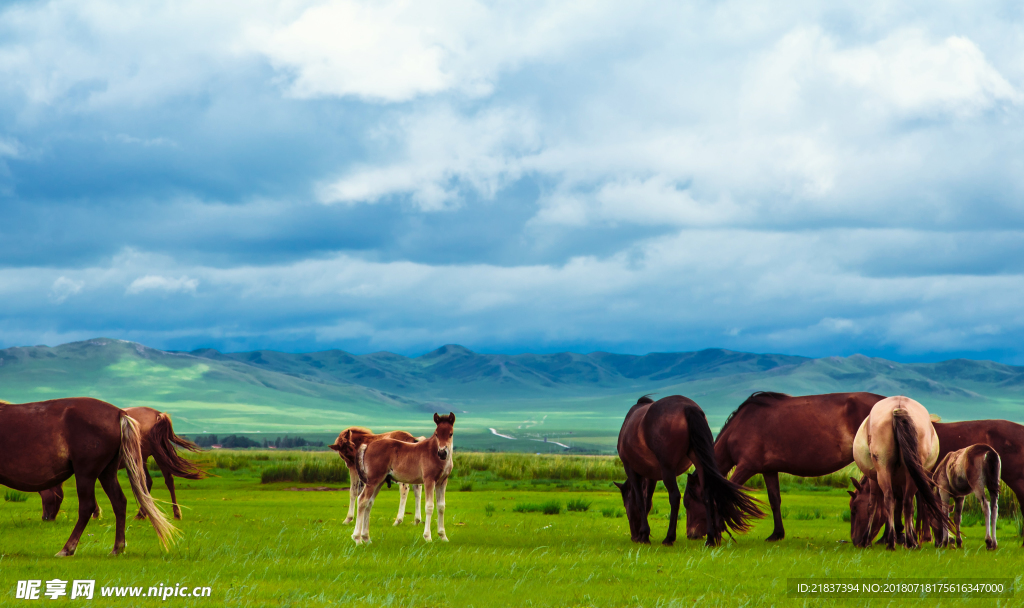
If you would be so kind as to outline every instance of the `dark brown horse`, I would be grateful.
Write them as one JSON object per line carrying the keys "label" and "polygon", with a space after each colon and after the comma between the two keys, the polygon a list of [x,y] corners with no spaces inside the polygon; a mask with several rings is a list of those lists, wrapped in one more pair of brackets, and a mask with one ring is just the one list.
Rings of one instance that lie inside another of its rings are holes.
{"label": "dark brown horse", "polygon": [[36,492],[56,486],[74,475],[79,499],[78,520],[67,542],[57,556],[73,555],[83,532],[96,506],[95,483],[98,478],[111,503],[116,519],[114,554],[120,553],[125,546],[126,499],[117,479],[118,460],[125,462],[132,490],[144,513],[148,516],[164,548],[174,540],[175,529],[155,504],[146,487],[141,450],[142,437],[137,423],[122,410],[106,402],[88,398],[71,398],[23,404],[0,404],[0,484],[25,492]]}
{"label": "dark brown horse", "polygon": [[357,473],[364,486],[359,498],[355,528],[352,537],[356,544],[369,543],[369,521],[373,503],[381,487],[389,476],[400,483],[423,484],[425,497],[425,527],[423,536],[426,541],[431,541],[431,518],[434,508],[435,488],[436,493],[438,518],[437,522],[438,536],[443,542],[448,540],[444,529],[445,490],[453,464],[454,413],[444,416],[434,413],[435,432],[430,438],[414,443],[391,439],[381,439],[360,447]]}
{"label": "dark brown horse", "polygon": [[[713,525],[709,526],[707,546],[718,546],[727,528],[744,533],[750,528],[749,519],[763,517],[756,500],[750,497],[742,487],[725,479],[715,461],[713,437],[702,409],[694,401],[682,396],[672,396],[656,401],[644,396],[627,413],[618,437],[617,450],[628,480],[619,485],[630,527],[633,542],[650,543],[650,531],[648,518],[657,481],[661,480],[668,491],[671,508],[668,533],[662,544],[674,544],[681,497],[676,478],[693,465],[702,491],[706,512],[711,513]],[[695,485],[691,477],[687,485]]]}
{"label": "dark brown horse", "polygon": [[[741,485],[756,474],[763,475],[774,521],[774,532],[765,540],[776,541],[785,538],[778,473],[807,477],[823,476],[840,470],[853,462],[852,447],[855,434],[875,403],[885,397],[865,392],[828,394],[793,397],[781,393],[755,392],[729,416],[718,435],[714,448],[719,471],[726,473],[736,467],[729,480]],[[696,485],[688,483],[684,502],[686,509],[688,538],[698,538],[706,534],[706,516],[702,497]]]}
{"label": "dark brown horse", "polygon": [[[147,463],[149,456],[153,457],[162,473],[166,485],[170,493],[174,518],[181,520],[181,511],[176,499],[174,476],[195,480],[205,478],[205,472],[189,461],[178,454],[176,446],[195,453],[201,450],[194,443],[176,435],[169,415],[149,407],[134,407],[123,410],[138,423],[142,439],[141,443],[143,463]],[[42,520],[53,520],[57,516],[64,497],[62,484],[40,492],[43,505]],[[153,480],[148,467],[144,467],[147,491],[152,491]],[[141,507],[134,518],[144,520],[145,514]],[[92,517],[100,518],[101,509],[98,503]],[[120,468],[124,468],[123,462]]]}
{"label": "dark brown horse", "polygon": [[[426,438],[424,437],[417,438],[407,432],[398,430],[375,435],[370,429],[362,427],[350,427],[340,433],[335,443],[329,446],[333,450],[337,451],[340,457],[345,461],[350,474],[349,503],[348,514],[343,523],[351,523],[355,519],[357,499],[362,489],[363,485],[358,472],[358,456],[361,446],[368,444],[381,439],[393,439],[413,443]],[[405,508],[410,484],[399,483],[400,495],[398,514],[393,525],[400,525],[404,520]],[[413,485],[415,496],[415,524],[421,523],[421,485]]]}

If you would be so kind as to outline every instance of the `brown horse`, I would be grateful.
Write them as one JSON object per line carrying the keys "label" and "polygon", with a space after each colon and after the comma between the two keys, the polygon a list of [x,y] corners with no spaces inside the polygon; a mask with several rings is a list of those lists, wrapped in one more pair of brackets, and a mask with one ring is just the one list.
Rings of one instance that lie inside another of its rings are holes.
{"label": "brown horse", "polygon": [[[885,397],[870,393],[841,393],[793,397],[781,393],[755,392],[728,417],[715,442],[714,449],[718,469],[726,474],[735,467],[729,480],[741,485],[756,474],[763,475],[774,521],[774,529],[767,542],[785,539],[778,473],[809,477],[823,476],[842,469],[853,461],[852,449],[854,436],[873,405]],[[689,482],[683,499],[686,509],[688,538],[698,538],[706,534],[706,514],[699,488]]]}
{"label": "brown horse", "polygon": [[454,413],[443,416],[434,413],[435,433],[429,438],[416,443],[410,443],[394,439],[381,439],[360,447],[357,472],[364,486],[359,498],[355,528],[352,537],[356,544],[369,543],[369,522],[373,503],[381,487],[389,476],[401,483],[423,484],[425,493],[425,526],[423,537],[428,543],[431,539],[430,527],[436,489],[438,518],[437,525],[439,539],[448,541],[444,528],[445,490],[453,464]]}
{"label": "brown horse", "polygon": [[[205,478],[205,472],[188,460],[177,454],[176,446],[194,452],[201,451],[194,443],[174,434],[170,415],[148,407],[133,407],[123,410],[138,423],[142,438],[141,447],[144,466],[151,455],[161,471],[171,498],[174,519],[181,520],[181,511],[176,499],[174,476],[195,480]],[[62,484],[40,492],[43,506],[42,520],[46,521],[55,519],[58,513],[64,497]],[[148,467],[144,467],[147,491],[152,491],[153,480]],[[145,519],[145,512],[140,508],[134,519]],[[98,503],[92,517],[99,518],[101,514],[101,509]],[[125,468],[123,462],[119,468]]]}
{"label": "brown horse", "polygon": [[[712,524],[709,528],[706,546],[718,546],[727,527],[739,532],[745,532],[750,528],[749,518],[763,517],[756,500],[750,497],[742,487],[725,479],[716,464],[713,437],[702,409],[690,399],[676,395],[655,401],[644,395],[628,412],[619,433],[617,449],[628,479],[622,484],[615,484],[620,488],[633,542],[650,543],[650,529],[648,518],[657,481],[661,479],[668,490],[671,508],[668,533],[662,544],[674,544],[681,496],[675,479],[693,465],[702,491],[706,512],[712,514]],[[695,485],[691,476],[687,485]]]}
{"label": "brown horse", "polygon": [[114,554],[121,553],[125,546],[126,499],[117,479],[118,461],[126,463],[131,487],[141,508],[148,516],[164,548],[173,541],[176,530],[155,504],[146,487],[141,452],[142,437],[137,423],[122,410],[106,402],[88,398],[70,398],[33,403],[0,405],[0,483],[20,491],[35,492],[56,486],[74,475],[79,499],[78,520],[67,542],[57,556],[73,555],[83,532],[96,506],[95,483],[98,478],[111,503],[116,517]]}
{"label": "brown horse", "polygon": [[[425,437],[417,438],[404,431],[393,431],[380,434],[375,434],[369,429],[362,427],[350,427],[340,433],[335,443],[329,447],[337,452],[347,465],[350,476],[350,489],[348,514],[343,523],[347,524],[353,522],[355,518],[357,499],[363,485],[358,475],[358,453],[361,446],[382,439],[392,439],[412,443],[425,439]],[[398,514],[393,525],[398,526],[404,521],[405,509],[410,484],[399,483],[400,495]],[[415,524],[421,523],[421,485],[412,485],[415,495]]]}
{"label": "brown horse", "polygon": [[[934,477],[944,514],[948,513],[950,496],[955,499],[954,520],[957,547],[963,547],[960,527],[964,498],[970,494],[975,494],[984,515],[986,534],[985,538],[987,549],[992,550],[997,549],[996,527],[998,514],[999,481],[1001,465],[999,455],[992,447],[982,444],[977,444],[947,454],[936,467]],[[950,541],[949,530],[933,525],[935,536],[935,546],[940,547],[948,546]],[[991,504],[985,497],[986,488],[990,494]]]}
{"label": "brown horse", "polygon": [[[875,404],[857,431],[853,447],[854,459],[862,473],[877,485],[872,485],[866,513],[855,510],[856,494],[851,497],[851,536],[855,546],[868,547],[871,541],[869,534],[876,515],[878,501],[883,501],[882,515],[890,530],[895,530],[894,518],[897,489],[902,488],[902,513],[908,529],[905,538],[905,546],[910,549],[918,545],[912,522],[914,496],[920,488],[919,501],[927,516],[945,529],[949,529],[949,523],[931,489],[934,484],[928,472],[936,463],[939,452],[939,442],[926,409],[919,403],[905,396],[885,398]],[[889,550],[895,549],[896,534],[888,534],[886,545]],[[857,493],[865,491],[862,486]]]}

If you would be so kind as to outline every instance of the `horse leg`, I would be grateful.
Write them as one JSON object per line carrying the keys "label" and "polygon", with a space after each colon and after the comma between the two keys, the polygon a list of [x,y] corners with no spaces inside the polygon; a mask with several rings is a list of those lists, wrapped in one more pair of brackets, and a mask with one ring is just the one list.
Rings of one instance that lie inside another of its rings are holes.
{"label": "horse leg", "polygon": [[[895,503],[894,490],[891,482],[891,478],[886,470],[883,468],[878,471],[877,479],[880,490],[882,494],[883,504],[883,516],[891,529],[895,532],[895,524],[894,520],[895,508]],[[892,533],[886,543],[886,550],[895,550],[896,534]]]}
{"label": "horse leg", "polygon": [[444,522],[446,486],[449,480],[446,479],[435,486],[435,490],[437,501],[437,511],[438,515],[437,520],[437,527],[439,539],[446,542],[448,541],[445,531]]}
{"label": "horse leg", "polygon": [[[634,509],[637,514],[636,531],[635,541],[645,544],[650,544],[650,528],[648,518],[649,510],[649,504],[647,498],[648,493],[647,480],[631,470],[627,470],[627,483],[631,483],[635,491],[631,493],[631,497],[634,504]],[[653,491],[651,495],[653,499]]]}
{"label": "horse leg", "polygon": [[407,498],[409,490],[409,485],[404,483],[399,483],[400,502],[399,500],[398,514],[392,526],[397,526],[403,523]]}
{"label": "horse leg", "polygon": [[348,467],[350,476],[349,501],[348,513],[343,523],[346,524],[352,523],[356,517],[356,506],[361,488],[358,473],[354,467],[350,465]]}
{"label": "horse leg", "polygon": [[425,479],[424,487],[425,513],[424,524],[425,522],[423,537],[425,541],[429,542],[432,540],[431,533],[431,519],[434,508],[434,480]]}
{"label": "horse leg", "polygon": [[979,484],[974,493],[981,507],[985,523],[985,541],[987,549],[991,550],[995,549],[994,532],[994,521],[991,520],[991,505],[985,494],[984,486]]}
{"label": "horse leg", "polygon": [[168,468],[161,466],[160,469],[164,477],[165,483],[170,495],[173,512],[173,518],[180,521],[182,517],[180,507],[176,499],[176,493],[173,472]]}
{"label": "horse leg", "polygon": [[125,530],[127,507],[128,502],[117,479],[118,461],[114,459],[101,474],[99,478],[100,483],[111,503],[115,516],[115,545],[110,555],[117,555],[124,551],[125,544]]}
{"label": "horse leg", "polygon": [[954,522],[956,538],[956,544],[957,548],[962,548],[962,538],[960,526],[961,522],[963,505],[964,505],[964,497],[955,497],[954,518]]}
{"label": "horse leg", "polygon": [[83,474],[82,476],[76,476],[76,487],[79,500],[78,519],[70,537],[61,551],[55,555],[61,557],[74,555],[81,536],[96,507],[95,492],[96,477],[91,477]]}
{"label": "horse leg", "polygon": [[777,541],[785,539],[785,533],[781,511],[781,494],[779,482],[778,472],[763,472],[762,475],[764,479],[768,496],[770,506],[772,510],[774,525],[773,533],[765,541]]}
{"label": "horse leg", "polygon": [[[662,471],[663,478],[663,482],[669,494],[670,506],[670,512],[668,533],[662,544],[666,546],[672,546],[676,540],[677,532],[677,520],[678,520],[681,496],[674,471],[664,467]],[[653,486],[657,484],[650,484]]]}
{"label": "horse leg", "polygon": [[415,500],[416,504],[415,509],[415,517],[414,524],[421,524],[423,519],[422,514],[421,506],[422,498],[422,484],[414,484],[413,488],[415,496]]}
{"label": "horse leg", "polygon": [[997,529],[998,507],[999,488],[998,481],[996,479],[994,487],[990,486],[991,508],[990,516],[992,536],[992,544],[989,548],[993,550],[998,548],[996,529]]}

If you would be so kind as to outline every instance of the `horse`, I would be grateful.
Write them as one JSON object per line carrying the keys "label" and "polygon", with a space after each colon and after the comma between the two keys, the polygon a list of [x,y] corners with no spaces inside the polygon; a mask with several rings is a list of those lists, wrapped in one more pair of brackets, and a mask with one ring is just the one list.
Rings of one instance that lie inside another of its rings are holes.
{"label": "horse", "polygon": [[[347,516],[343,523],[347,524],[353,522],[355,518],[357,500],[363,486],[358,473],[358,454],[361,446],[382,439],[393,439],[410,443],[415,443],[425,439],[425,437],[416,437],[404,431],[395,431],[379,434],[375,434],[369,429],[362,427],[350,427],[340,433],[335,443],[328,447],[336,451],[345,462],[350,472],[349,504]],[[405,509],[410,484],[399,483],[400,495],[398,513],[393,525],[397,526],[404,522]],[[422,522],[421,511],[421,484],[413,485],[415,497],[415,518],[414,523],[418,524]]]}
{"label": "horse", "polygon": [[[657,481],[661,479],[668,491],[671,509],[668,533],[662,544],[670,547],[675,542],[677,522],[681,497],[676,478],[693,465],[703,493],[706,512],[712,514],[712,524],[708,530],[707,546],[721,545],[722,533],[728,529],[745,533],[750,527],[749,519],[764,517],[758,506],[760,502],[750,497],[744,488],[723,478],[715,459],[713,437],[702,409],[693,400],[677,395],[655,401],[644,395],[627,413],[619,434],[616,447],[627,477],[625,484],[615,484],[620,490],[630,527],[631,538],[634,542],[650,544],[650,531],[648,518]],[[691,474],[687,485],[696,485]]]}
{"label": "horse", "polygon": [[[957,547],[963,547],[960,527],[964,498],[970,494],[975,494],[984,515],[986,532],[985,539],[987,549],[994,550],[998,548],[996,534],[1001,463],[998,453],[990,446],[982,444],[976,444],[947,454],[936,467],[934,477],[944,514],[948,513],[950,496],[955,499],[954,520]],[[950,542],[949,530],[933,525],[936,547],[947,547]],[[987,488],[991,502],[984,497]]]}
{"label": "horse", "polygon": [[74,554],[82,534],[96,506],[95,484],[98,479],[111,502],[116,521],[113,556],[124,551],[127,500],[118,482],[117,475],[119,461],[125,462],[131,487],[141,509],[149,518],[164,549],[174,542],[177,530],[156,506],[146,487],[141,450],[142,436],[137,422],[114,405],[92,398],[67,398],[40,402],[0,405],[0,484],[25,492],[35,492],[56,486],[74,475],[79,502],[78,519],[69,539],[57,556],[70,556]]}
{"label": "horse", "polygon": [[[205,472],[194,464],[177,453],[176,446],[196,453],[201,449],[192,442],[178,436],[174,432],[169,414],[148,407],[134,407],[123,410],[138,423],[142,437],[141,446],[144,466],[152,455],[162,473],[166,485],[170,493],[174,519],[181,520],[181,510],[177,502],[174,481],[175,476],[187,479],[197,480],[205,477]],[[43,506],[42,520],[48,521],[56,518],[64,497],[62,484],[39,492]],[[148,468],[144,468],[147,491],[151,492],[153,480]],[[97,520],[102,513],[98,503],[92,517]],[[145,512],[140,508],[134,519],[145,519]],[[123,462],[120,468],[124,468]]]}
{"label": "horse", "polygon": [[[902,488],[902,510],[907,529],[904,544],[908,549],[918,546],[911,519],[915,494],[920,488],[919,503],[929,517],[944,529],[949,529],[949,523],[931,489],[934,484],[928,472],[936,463],[939,451],[939,442],[926,409],[919,403],[905,396],[897,396],[884,399],[875,404],[860,426],[854,439],[853,452],[854,460],[864,476],[877,484],[871,486],[866,509],[854,509],[859,494],[868,490],[861,485],[856,493],[851,493],[851,536],[855,546],[864,547],[870,546],[872,525],[876,516],[878,500],[883,501],[881,514],[890,530],[895,530],[894,519],[896,488]],[[887,534],[886,546],[890,551],[895,549],[896,533]]]}
{"label": "horse", "polygon": [[373,504],[381,486],[389,476],[401,483],[423,484],[425,493],[425,525],[423,537],[427,542],[431,541],[431,518],[434,508],[435,489],[438,515],[437,523],[438,537],[443,541],[448,541],[444,527],[445,491],[453,463],[454,412],[442,417],[435,412],[433,419],[436,425],[435,432],[430,438],[414,443],[391,439],[381,439],[360,447],[357,471],[364,486],[359,498],[355,528],[352,537],[356,544],[369,543],[369,521]]}
{"label": "horse", "polygon": [[[777,392],[754,392],[727,419],[716,439],[714,449],[718,469],[725,474],[736,467],[729,479],[740,486],[756,474],[763,475],[774,522],[774,530],[765,541],[778,541],[785,538],[781,506],[779,473],[808,477],[819,477],[840,470],[853,462],[852,445],[857,430],[872,408],[883,396],[865,392],[825,394],[794,397]],[[684,499],[688,538],[699,538],[706,534],[706,513],[700,491],[696,484],[687,483]]]}

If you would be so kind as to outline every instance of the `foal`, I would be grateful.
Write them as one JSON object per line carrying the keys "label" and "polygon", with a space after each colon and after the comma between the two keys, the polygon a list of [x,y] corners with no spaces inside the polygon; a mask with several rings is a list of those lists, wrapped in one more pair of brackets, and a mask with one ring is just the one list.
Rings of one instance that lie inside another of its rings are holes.
{"label": "foal", "polygon": [[[963,547],[960,526],[963,506],[965,497],[973,492],[981,506],[984,515],[986,532],[985,540],[988,550],[997,550],[996,527],[998,512],[998,499],[1000,487],[1001,463],[1000,457],[992,447],[982,444],[977,444],[950,453],[936,466],[934,478],[944,514],[948,514],[950,496],[955,499],[955,507],[953,515],[956,537],[956,547]],[[948,546],[950,542],[949,530],[934,528],[936,547]],[[985,498],[984,489],[988,489],[991,500],[991,506]]]}
{"label": "foal", "polygon": [[[395,431],[379,434],[375,434],[369,429],[362,427],[350,427],[340,433],[335,443],[328,447],[338,452],[340,457],[345,461],[350,473],[350,490],[348,514],[343,523],[347,524],[354,522],[358,497],[363,488],[363,484],[358,473],[358,457],[361,446],[383,439],[394,439],[405,442],[412,443],[424,440],[425,436],[417,438],[404,431]],[[404,522],[405,510],[410,484],[399,483],[400,497],[398,512],[393,525],[397,526]],[[421,485],[413,485],[415,497],[415,524],[421,523]]]}
{"label": "foal", "polygon": [[445,490],[453,464],[453,427],[455,420],[454,412],[442,417],[435,413],[434,420],[436,427],[435,433],[429,438],[416,443],[409,443],[392,439],[381,439],[360,448],[358,474],[365,485],[359,497],[355,528],[352,538],[357,544],[369,543],[369,523],[371,510],[378,492],[388,476],[402,483],[423,484],[425,492],[425,527],[423,537],[427,542],[431,540],[431,518],[434,508],[435,488],[438,514],[437,526],[439,539],[448,541],[444,528]]}

